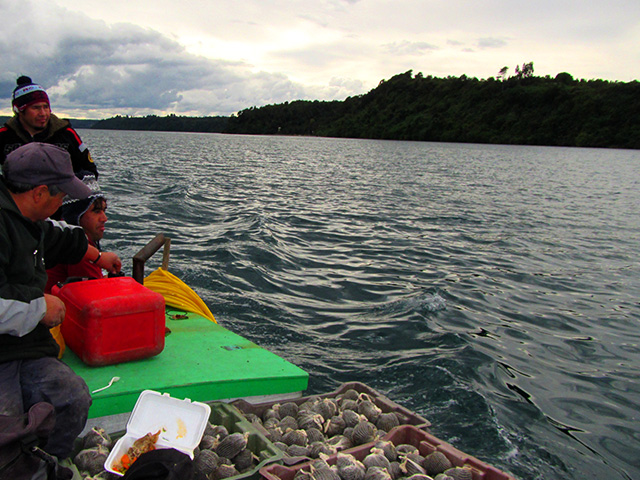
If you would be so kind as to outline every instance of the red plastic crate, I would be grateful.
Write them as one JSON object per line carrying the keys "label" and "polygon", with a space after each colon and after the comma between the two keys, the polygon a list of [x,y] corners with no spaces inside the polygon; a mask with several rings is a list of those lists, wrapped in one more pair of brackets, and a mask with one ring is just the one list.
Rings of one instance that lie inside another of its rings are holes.
{"label": "red plastic crate", "polygon": [[67,346],[87,365],[109,365],[158,355],[164,349],[165,327],[165,303],[163,297],[140,284],[130,277],[116,277],[68,283],[60,288],[54,287],[52,292],[63,300],[66,306],[66,316],[60,328]]}
{"label": "red plastic crate", "polygon": [[[473,480],[515,480],[515,478],[485,463],[470,455],[464,453],[454,447],[423,430],[411,425],[402,425],[391,430],[383,439],[390,441],[395,445],[408,444],[415,446],[419,449],[421,455],[425,456],[437,450],[443,453],[455,467],[471,467]],[[302,469],[308,470],[312,461],[308,461],[291,466],[275,464],[264,467],[259,471],[262,477],[268,480],[292,480],[297,472]],[[341,454],[350,454],[361,461],[369,454],[376,442],[372,442],[345,450]],[[329,456],[326,460],[329,465],[335,464],[338,454]]]}
{"label": "red plastic crate", "polygon": [[[385,413],[394,412],[399,416],[400,424],[413,425],[419,428],[427,428],[432,424],[423,417],[394,402],[376,390],[360,382],[349,382],[343,384],[336,390],[332,392],[318,395],[306,396],[291,400],[287,400],[300,405],[311,398],[333,398],[345,392],[350,389],[353,389],[359,393],[365,393],[370,396],[375,404]],[[255,404],[250,403],[241,399],[231,403],[244,414],[254,414],[261,417],[264,411],[270,408],[276,403],[284,403],[284,401],[270,402]]]}

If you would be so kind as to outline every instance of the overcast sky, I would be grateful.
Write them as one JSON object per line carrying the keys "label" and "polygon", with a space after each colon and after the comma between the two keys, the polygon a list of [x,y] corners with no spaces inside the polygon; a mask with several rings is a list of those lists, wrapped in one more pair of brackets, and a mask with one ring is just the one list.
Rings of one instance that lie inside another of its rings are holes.
{"label": "overcast sky", "polygon": [[233,0],[0,0],[2,31],[0,39],[0,114],[11,115],[10,98],[17,76],[27,74],[48,91],[55,114],[76,118],[104,118],[116,115],[229,115],[245,108],[301,99],[340,100],[370,91],[383,79],[408,70],[438,77],[465,75],[480,78],[495,77],[504,65],[513,73],[515,66],[534,61],[534,75],[539,76],[568,72],[578,79],[640,80],[640,0],[443,0]]}

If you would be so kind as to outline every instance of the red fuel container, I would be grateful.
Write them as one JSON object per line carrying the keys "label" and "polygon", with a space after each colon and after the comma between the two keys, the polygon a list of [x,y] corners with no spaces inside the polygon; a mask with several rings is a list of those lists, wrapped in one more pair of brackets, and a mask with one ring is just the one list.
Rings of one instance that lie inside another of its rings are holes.
{"label": "red fuel container", "polygon": [[62,299],[66,306],[66,316],[60,328],[66,344],[84,363],[95,366],[115,364],[158,355],[164,349],[165,329],[165,304],[163,296],[143,286],[130,277],[115,277],[68,283],[60,288],[54,287],[51,292]]}

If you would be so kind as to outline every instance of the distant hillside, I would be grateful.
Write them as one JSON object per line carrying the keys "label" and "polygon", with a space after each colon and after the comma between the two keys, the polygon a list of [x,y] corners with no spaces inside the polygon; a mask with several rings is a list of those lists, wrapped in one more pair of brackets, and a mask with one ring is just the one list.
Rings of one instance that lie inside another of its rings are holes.
{"label": "distant hillside", "polygon": [[[152,115],[144,117],[117,116],[106,120],[71,120],[73,127],[82,128],[285,135],[302,135],[405,140],[625,148],[640,149],[640,83],[636,81],[624,83],[599,80],[575,80],[569,73],[560,73],[555,78],[532,76],[533,64],[525,64],[519,74],[510,78],[480,80],[466,76],[439,78],[406,72],[380,82],[379,86],[363,95],[348,98],[343,101],[295,101],[246,109],[231,117],[190,117],[171,115],[164,117]],[[0,117],[2,124],[11,117]]]}
{"label": "distant hillside", "polygon": [[144,117],[140,117],[118,116],[100,121],[95,123],[92,128],[99,129],[123,130],[164,131],[193,132],[199,132],[220,133],[225,131],[228,123],[228,117],[191,117],[171,115],[164,117],[151,115]]}
{"label": "distant hillside", "polygon": [[[77,119],[69,119],[71,123],[74,128],[90,128],[99,120]],[[0,116],[0,126],[5,124],[11,117],[7,116]]]}
{"label": "distant hillside", "polygon": [[636,81],[627,83],[598,80],[574,80],[569,73],[558,74],[555,78],[547,77],[522,76],[501,80],[492,79],[480,80],[464,76],[443,78],[427,77],[407,71],[382,82],[369,93],[340,102],[299,101],[244,110],[229,119],[227,133],[307,135],[379,139],[591,147],[640,148],[640,83]]}

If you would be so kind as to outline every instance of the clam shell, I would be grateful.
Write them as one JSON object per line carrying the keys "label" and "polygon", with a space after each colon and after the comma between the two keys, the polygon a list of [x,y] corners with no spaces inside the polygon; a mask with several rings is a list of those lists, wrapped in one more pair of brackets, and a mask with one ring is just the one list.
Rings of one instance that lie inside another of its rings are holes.
{"label": "clam shell", "polygon": [[359,422],[363,420],[363,418],[356,411],[352,410],[344,410],[341,415],[347,427],[355,427]]}
{"label": "clam shell", "polygon": [[308,412],[300,413],[297,418],[299,428],[304,429],[315,428],[322,430],[324,421],[323,416],[316,413]]}
{"label": "clam shell", "polygon": [[312,478],[315,480],[341,480],[338,474],[334,469],[330,468],[320,468],[318,469],[312,468]]}
{"label": "clam shell", "polygon": [[371,453],[365,457],[362,461],[363,465],[368,469],[372,467],[380,467],[385,469],[388,471],[390,467],[390,463],[388,459],[384,455],[384,453],[381,449],[373,448]]}
{"label": "clam shell", "polygon": [[262,425],[262,419],[256,415],[252,413],[248,413],[244,415],[251,423],[258,424]]}
{"label": "clam shell", "polygon": [[201,449],[206,450],[214,448],[216,440],[214,436],[208,435],[203,435],[202,439],[199,445],[200,450]]}
{"label": "clam shell", "polygon": [[336,461],[335,466],[339,469],[349,465],[355,465],[360,462],[351,454],[342,453],[338,453],[336,457]]}
{"label": "clam shell", "polygon": [[269,418],[263,422],[263,426],[264,428],[269,430],[274,428],[279,427],[280,421],[279,419],[273,418]]}
{"label": "clam shell", "polygon": [[277,442],[281,442],[282,440],[283,434],[282,430],[278,427],[275,428],[267,429],[267,435],[270,441],[274,443]]}
{"label": "clam shell", "polygon": [[263,422],[268,421],[266,420],[273,419],[280,420],[281,416],[278,410],[276,410],[273,408],[269,409],[267,409],[263,412],[262,417]]}
{"label": "clam shell", "polygon": [[244,448],[239,454],[235,456],[232,460],[236,469],[241,472],[246,471],[255,467],[255,457],[250,449]]}
{"label": "clam shell", "polygon": [[104,464],[110,451],[101,445],[92,448],[81,450],[74,458],[73,462],[79,470],[88,472],[92,475],[95,475],[103,471]]}
{"label": "clam shell", "polygon": [[332,437],[339,434],[343,433],[346,426],[346,422],[342,416],[335,415],[329,419],[325,424],[324,431],[327,437]]}
{"label": "clam shell", "polygon": [[400,463],[397,461],[392,461],[390,462],[389,473],[390,473],[392,478],[395,479],[401,478],[404,474],[401,469],[400,467]]}
{"label": "clam shell", "polygon": [[313,480],[313,478],[310,471],[302,469],[299,469],[295,474],[293,478],[293,480]]}
{"label": "clam shell", "polygon": [[337,451],[335,447],[327,444],[322,441],[315,441],[317,442],[310,443],[308,447],[308,456],[312,458],[318,458],[321,453],[327,455],[331,455],[336,453]]}
{"label": "clam shell", "polygon": [[353,443],[351,439],[343,435],[337,435],[327,440],[327,444],[339,451],[345,450],[353,447]]}
{"label": "clam shell", "polygon": [[388,413],[381,413],[378,418],[376,422],[376,426],[379,430],[383,430],[389,432],[393,428],[399,426],[400,422],[396,414],[392,412]]}
{"label": "clam shell", "polygon": [[360,421],[354,428],[352,435],[352,440],[355,445],[359,445],[370,442],[374,441],[376,436],[376,430],[375,426],[371,423],[367,421]]}
{"label": "clam shell", "polygon": [[113,446],[113,442],[109,435],[103,428],[99,427],[94,427],[82,438],[83,449],[87,449],[95,447],[101,445],[109,450]]}
{"label": "clam shell", "polygon": [[441,451],[435,451],[425,457],[422,463],[428,474],[435,475],[443,472],[453,467],[451,462]]}
{"label": "clam shell", "polygon": [[367,471],[361,465],[351,464],[338,469],[338,474],[342,480],[363,480]]}
{"label": "clam shell", "polygon": [[207,476],[211,474],[218,466],[220,462],[219,456],[213,451],[208,449],[204,449],[199,452],[194,456],[193,467],[196,473],[200,472]]}
{"label": "clam shell", "polygon": [[455,467],[446,470],[446,471],[442,472],[451,477],[455,480],[472,480],[472,471],[470,468],[460,467]]}
{"label": "clam shell", "polygon": [[289,446],[294,445],[306,446],[308,442],[307,435],[306,431],[300,429],[297,430],[292,430],[284,434],[282,438],[282,441]]}
{"label": "clam shell", "polygon": [[357,400],[359,397],[359,393],[354,389],[348,389],[342,394],[342,398],[347,399]]}
{"label": "clam shell", "polygon": [[[287,402],[279,405],[278,406],[277,410],[282,418],[286,416],[290,416],[296,418],[299,411],[299,407],[296,403],[292,402]],[[274,405],[274,409],[276,409],[276,405]]]}
{"label": "clam shell", "polygon": [[407,480],[434,480],[430,476],[426,474],[417,473],[407,477]]}
{"label": "clam shell", "polygon": [[401,461],[400,466],[401,470],[406,473],[407,476],[411,476],[417,474],[426,475],[426,470],[422,467],[421,463],[416,461],[409,456],[407,456]]}
{"label": "clam shell", "polygon": [[325,440],[325,436],[319,429],[315,428],[310,428],[306,430],[307,434],[308,441],[309,443],[316,442],[324,442]]}
{"label": "clam shell", "polygon": [[401,444],[396,446],[396,450],[398,455],[401,456],[405,456],[410,453],[418,453],[418,448],[413,445],[409,444]]}
{"label": "clam shell", "polygon": [[315,411],[323,417],[325,421],[337,414],[338,408],[334,400],[327,398],[321,400],[317,403],[315,407]]}
{"label": "clam shell", "polygon": [[299,428],[299,424],[297,420],[293,417],[289,416],[285,416],[287,417],[282,418],[279,423],[278,425],[281,430],[286,433],[289,430],[295,430]]}
{"label": "clam shell", "polygon": [[395,446],[392,442],[384,440],[379,440],[381,441],[376,442],[375,447],[381,449],[384,453],[385,457],[391,462],[396,461],[398,456]]}
{"label": "clam shell", "polygon": [[364,480],[392,480],[390,474],[387,469],[380,467],[373,466],[367,469],[365,475]]}
{"label": "clam shell", "polygon": [[213,436],[218,438],[218,440],[222,440],[224,438],[229,435],[229,433],[226,427],[222,425],[215,425],[209,424],[210,428],[205,433]]}
{"label": "clam shell", "polygon": [[244,433],[237,432],[229,435],[222,439],[215,449],[215,452],[221,457],[225,457],[231,459],[240,453],[247,445],[247,441],[249,434],[248,432]]}
{"label": "clam shell", "polygon": [[365,415],[370,422],[375,423],[383,411],[373,402],[369,400],[365,400],[358,405],[358,413]]}
{"label": "clam shell", "polygon": [[347,410],[357,410],[357,406],[358,406],[356,399],[343,399],[339,404],[339,406],[342,411]]}
{"label": "clam shell", "polygon": [[293,444],[286,447],[285,453],[290,456],[294,457],[303,456],[309,456],[309,450],[307,446],[300,445],[296,444]]}
{"label": "clam shell", "polygon": [[210,480],[219,480],[224,478],[228,478],[234,476],[239,475],[238,470],[232,465],[222,464],[215,468],[210,475]]}

